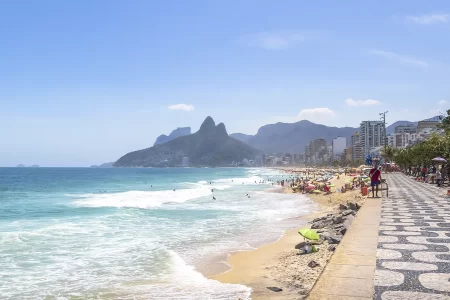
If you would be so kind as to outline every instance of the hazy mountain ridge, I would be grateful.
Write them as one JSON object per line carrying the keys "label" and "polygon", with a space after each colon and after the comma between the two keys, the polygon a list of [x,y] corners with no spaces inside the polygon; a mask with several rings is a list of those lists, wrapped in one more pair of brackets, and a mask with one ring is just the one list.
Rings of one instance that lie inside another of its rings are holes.
{"label": "hazy mountain ridge", "polygon": [[233,134],[233,136],[239,137],[244,136],[250,146],[268,153],[286,152],[299,153],[304,152],[304,147],[309,144],[310,141],[319,138],[325,138],[329,144],[333,138],[340,136],[349,139],[353,133],[359,131],[359,128],[345,127],[339,128],[316,124],[306,120],[303,120],[295,123],[283,123],[279,122],[275,124],[270,124],[262,126],[254,136],[250,136],[242,134]]}
{"label": "hazy mountain ridge", "polygon": [[230,134],[230,137],[234,138],[238,140],[248,144],[249,140],[254,136],[252,135],[245,134],[239,133],[232,133],[234,134]]}
{"label": "hazy mountain ridge", "polygon": [[190,135],[191,133],[191,128],[189,127],[179,127],[171,132],[169,136],[168,136],[164,134],[160,135],[156,140],[154,144],[154,146],[168,142],[176,138],[183,136]]}

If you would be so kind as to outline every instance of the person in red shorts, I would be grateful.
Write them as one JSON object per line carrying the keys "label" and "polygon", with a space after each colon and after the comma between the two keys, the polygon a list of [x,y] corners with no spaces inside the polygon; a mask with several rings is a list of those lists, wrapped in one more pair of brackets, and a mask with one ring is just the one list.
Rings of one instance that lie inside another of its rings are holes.
{"label": "person in red shorts", "polygon": [[381,183],[381,170],[378,169],[376,165],[371,169],[369,173],[369,176],[371,180],[372,191],[372,195],[373,199],[375,197],[374,194],[376,188],[376,197],[378,197],[379,184]]}

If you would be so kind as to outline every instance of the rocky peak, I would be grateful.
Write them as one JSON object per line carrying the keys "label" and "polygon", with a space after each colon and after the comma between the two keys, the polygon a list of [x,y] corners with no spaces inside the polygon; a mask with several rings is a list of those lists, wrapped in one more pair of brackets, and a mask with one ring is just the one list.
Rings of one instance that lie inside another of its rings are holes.
{"label": "rocky peak", "polygon": [[210,133],[214,132],[216,126],[214,120],[213,121],[212,117],[208,116],[202,124],[199,130],[200,133]]}
{"label": "rocky peak", "polygon": [[221,123],[216,126],[216,135],[221,136],[228,136],[228,134],[225,126],[224,123]]}

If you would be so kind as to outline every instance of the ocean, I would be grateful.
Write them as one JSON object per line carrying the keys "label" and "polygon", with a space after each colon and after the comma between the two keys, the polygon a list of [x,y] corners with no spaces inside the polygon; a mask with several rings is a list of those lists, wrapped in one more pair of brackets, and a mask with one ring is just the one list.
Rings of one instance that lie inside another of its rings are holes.
{"label": "ocean", "polygon": [[105,169],[83,168],[0,168],[0,299],[73,299],[201,299],[248,299],[251,293],[250,288],[242,285],[223,284],[206,278],[203,274],[226,270],[226,256],[235,251],[251,250],[260,245],[277,240],[285,230],[299,225],[298,217],[316,210],[315,204],[304,196],[269,192],[273,185],[267,180],[281,180],[279,171],[266,169],[222,168],[136,169],[117,168]]}

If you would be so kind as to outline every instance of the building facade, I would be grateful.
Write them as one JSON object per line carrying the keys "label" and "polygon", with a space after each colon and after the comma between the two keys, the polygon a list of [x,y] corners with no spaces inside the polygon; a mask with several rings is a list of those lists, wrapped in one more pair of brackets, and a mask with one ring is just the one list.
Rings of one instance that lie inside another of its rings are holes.
{"label": "building facade", "polygon": [[350,146],[344,150],[345,159],[347,162],[351,162],[352,160],[352,147]]}
{"label": "building facade", "polygon": [[325,153],[326,155],[327,143],[325,139],[316,139],[312,141],[311,141],[309,146],[309,163],[314,164],[321,163],[323,160]]}
{"label": "building facade", "polygon": [[360,137],[360,133],[358,132],[354,132],[356,133],[352,134],[350,142],[352,153],[352,161],[355,161],[363,159],[363,155],[361,150]]}
{"label": "building facade", "polygon": [[385,145],[385,136],[384,123],[381,121],[363,121],[360,125],[360,140],[361,150],[364,156],[370,153],[371,149],[380,147]]}
{"label": "building facade", "polygon": [[344,154],[344,150],[346,149],[347,145],[347,141],[345,137],[337,137],[332,140],[332,147],[333,155],[333,159],[338,160],[339,160],[342,155]]}
{"label": "building facade", "polygon": [[417,131],[417,133],[420,133],[424,131],[429,129],[432,130],[436,130],[438,126],[440,123],[440,121],[436,121],[424,120],[426,121],[422,121],[418,122]]}
{"label": "building facade", "polygon": [[406,125],[400,125],[395,127],[395,132],[396,134],[405,133],[417,133],[417,125],[413,124],[408,124]]}
{"label": "building facade", "polygon": [[402,132],[404,133],[399,133],[388,135],[387,140],[388,138],[388,145],[394,148],[403,148],[407,147],[410,142],[415,138],[416,134],[417,133],[410,133]]}

